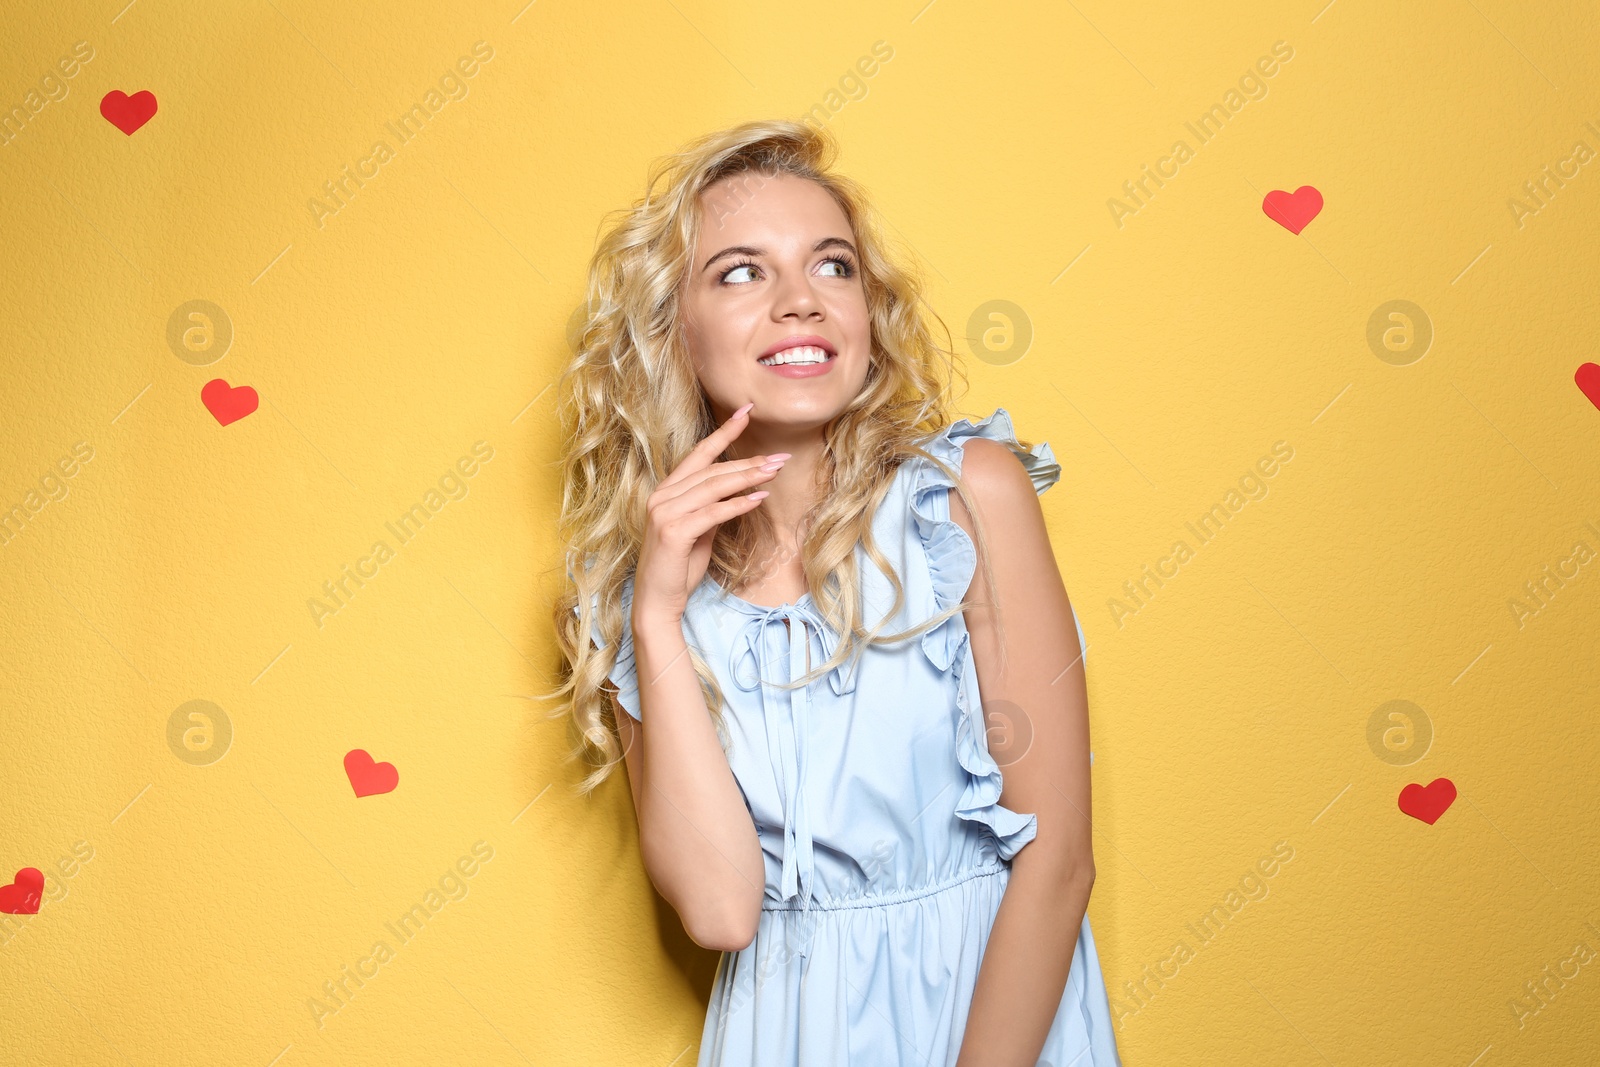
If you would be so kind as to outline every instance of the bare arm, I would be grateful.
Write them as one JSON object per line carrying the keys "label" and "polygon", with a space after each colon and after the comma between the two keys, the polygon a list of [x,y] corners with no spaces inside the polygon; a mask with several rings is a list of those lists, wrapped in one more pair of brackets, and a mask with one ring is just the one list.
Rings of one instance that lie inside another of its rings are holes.
{"label": "bare arm", "polygon": [[[983,701],[1007,701],[1001,708],[1027,725],[996,719],[990,749],[1005,775],[1001,803],[1013,810],[1037,815],[1038,834],[1013,857],[1011,878],[984,952],[957,1067],[1031,1067],[1037,1060],[1062,998],[1094,878],[1090,818],[1087,699],[1082,657],[1066,591],[1057,569],[1037,496],[1025,469],[1003,444],[980,438],[964,444],[963,474],[977,503],[989,543],[996,586],[990,589],[979,566],[968,595],[976,604],[965,612]],[[950,493],[951,517],[973,536],[972,521],[957,493]],[[994,623],[993,603],[1001,604],[1006,630],[1003,650]]]}
{"label": "bare arm", "polygon": [[642,722],[618,709],[619,736],[625,749],[639,824],[642,861],[655,887],[679,914],[690,937],[705,948],[736,951],[753,940],[765,880],[764,863],[756,829],[716,734],[678,621],[634,618],[634,639]]}
{"label": "bare arm", "polygon": [[771,479],[776,472],[758,469],[769,457],[716,461],[748,424],[748,405],[698,443],[649,496],[630,614],[638,689],[640,720],[618,710],[619,738],[625,751],[638,816],[642,859],[653,884],[679,915],[690,938],[706,948],[735,951],[748,945],[755,936],[765,882],[764,861],[756,828],[715,730],[683,633],[682,621],[689,595],[706,573],[715,531],[722,521],[755,509],[766,494],[753,498],[746,491]]}

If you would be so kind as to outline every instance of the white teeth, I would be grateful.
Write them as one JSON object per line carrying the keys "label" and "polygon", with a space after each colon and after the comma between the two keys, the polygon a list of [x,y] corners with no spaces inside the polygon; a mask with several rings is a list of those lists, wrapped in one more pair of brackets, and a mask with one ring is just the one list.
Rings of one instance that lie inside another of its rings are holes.
{"label": "white teeth", "polygon": [[761,358],[758,362],[768,366],[799,364],[812,364],[824,362],[828,358],[828,354],[823,348],[812,346],[798,346],[786,350],[770,357]]}

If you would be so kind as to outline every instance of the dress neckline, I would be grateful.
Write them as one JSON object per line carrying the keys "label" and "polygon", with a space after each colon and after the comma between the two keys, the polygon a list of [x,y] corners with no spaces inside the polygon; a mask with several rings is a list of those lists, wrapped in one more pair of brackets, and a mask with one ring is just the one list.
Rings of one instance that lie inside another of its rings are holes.
{"label": "dress neckline", "polygon": [[[773,606],[755,604],[725,589],[713,579],[709,571],[701,580],[701,587],[709,589],[712,594],[733,605],[748,614],[764,614],[772,612],[788,612],[803,606],[809,606],[816,610],[817,606],[809,590],[801,595],[798,600]],[[896,481],[915,473],[919,466],[913,462],[908,461],[898,464],[894,475]],[[885,495],[884,501],[880,502],[880,509],[888,503],[889,495]]]}
{"label": "dress neckline", "polygon": [[707,573],[702,580],[701,586],[711,590],[713,594],[732,603],[749,613],[760,614],[781,611],[785,612],[814,602],[809,591],[805,592],[795,601],[787,601],[779,605],[761,605],[753,603],[727,590]]}

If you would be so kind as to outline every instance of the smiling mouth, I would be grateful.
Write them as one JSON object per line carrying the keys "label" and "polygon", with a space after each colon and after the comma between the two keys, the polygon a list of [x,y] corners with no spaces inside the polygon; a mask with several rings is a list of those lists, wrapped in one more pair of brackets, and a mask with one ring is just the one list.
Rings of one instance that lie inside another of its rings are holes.
{"label": "smiling mouth", "polygon": [[811,365],[823,363],[837,357],[818,346],[801,345],[790,348],[771,356],[761,358],[757,361],[766,366],[801,365]]}

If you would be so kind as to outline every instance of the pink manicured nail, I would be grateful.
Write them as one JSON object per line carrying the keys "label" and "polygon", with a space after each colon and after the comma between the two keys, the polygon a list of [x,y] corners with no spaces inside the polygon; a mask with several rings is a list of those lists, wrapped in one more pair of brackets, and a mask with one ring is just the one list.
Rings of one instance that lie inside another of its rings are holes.
{"label": "pink manicured nail", "polygon": [[736,418],[748,412],[753,406],[754,402],[752,401],[735,411],[731,417]]}
{"label": "pink manicured nail", "polygon": [[777,459],[762,465],[758,469],[764,472],[774,472],[781,468],[787,460],[784,459]]}
{"label": "pink manicured nail", "polygon": [[748,495],[748,498],[752,500],[758,501],[769,495],[769,491],[760,491]]}

